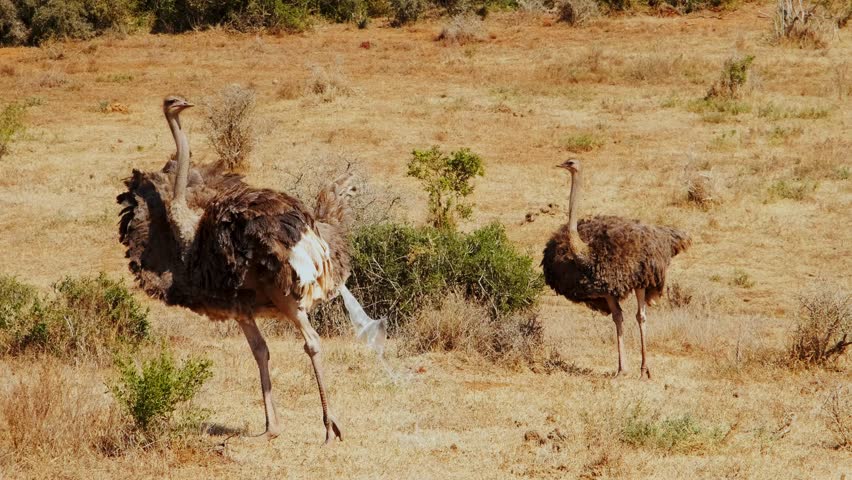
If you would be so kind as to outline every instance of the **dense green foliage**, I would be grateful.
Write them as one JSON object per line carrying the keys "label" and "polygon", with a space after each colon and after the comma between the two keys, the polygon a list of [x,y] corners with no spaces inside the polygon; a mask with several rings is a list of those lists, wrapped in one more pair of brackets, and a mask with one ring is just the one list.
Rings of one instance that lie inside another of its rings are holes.
{"label": "dense green foliage", "polygon": [[[484,18],[490,10],[514,9],[519,7],[518,0],[0,0],[0,45],[38,44],[49,39],[85,39],[107,31],[126,32],[138,29],[156,32],[174,33],[220,25],[243,31],[266,29],[276,32],[299,32],[310,28],[312,17],[321,17],[333,22],[355,22],[362,28],[367,27],[369,18],[388,17],[392,26],[401,26],[415,22],[429,9],[452,15],[474,12]],[[704,8],[724,8],[734,0],[590,0],[606,12],[615,13],[627,11],[643,5],[655,7],[659,4],[668,4],[685,13]],[[556,2],[547,0],[542,3],[547,8],[553,8]]]}
{"label": "dense green foliage", "polygon": [[[129,358],[120,358],[116,361],[117,379],[109,388],[120,405],[133,419],[137,428],[143,431],[148,431],[155,428],[173,427],[173,414],[184,402],[189,402],[212,375],[211,368],[212,364],[209,360],[197,358],[189,358],[178,367],[171,351],[164,349],[155,357],[142,362],[141,369]],[[197,410],[187,409],[185,417],[198,418]]]}
{"label": "dense green foliage", "polygon": [[448,155],[442,152],[436,146],[431,149],[422,151],[414,150],[408,164],[407,175],[419,179],[428,195],[429,221],[435,228],[454,228],[456,224],[456,215],[463,219],[468,218],[473,210],[470,206],[462,202],[463,198],[469,196],[473,191],[472,179],[485,174],[481,158],[465,147]]}
{"label": "dense green foliage", "polygon": [[459,291],[467,298],[484,304],[494,316],[524,311],[533,307],[544,286],[541,275],[535,267],[533,259],[519,251],[507,238],[502,225],[492,224],[468,234],[451,230],[393,224],[382,224],[363,227],[355,232],[352,239],[352,274],[350,282],[356,295],[373,314],[387,315],[392,333],[413,317],[423,306],[440,302],[449,291]]}
{"label": "dense green foliage", "polygon": [[134,299],[124,284],[101,274],[95,277],[66,278],[56,283],[50,295],[40,295],[36,289],[8,276],[0,276],[0,353],[14,354],[32,350],[75,358],[86,356],[98,359],[106,358],[126,345],[136,345],[146,338],[149,332],[148,311]]}

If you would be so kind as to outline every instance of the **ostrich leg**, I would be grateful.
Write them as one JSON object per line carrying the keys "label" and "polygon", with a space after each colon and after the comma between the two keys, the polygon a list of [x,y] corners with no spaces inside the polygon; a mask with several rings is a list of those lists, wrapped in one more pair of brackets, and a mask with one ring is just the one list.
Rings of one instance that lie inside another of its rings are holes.
{"label": "ostrich leg", "polygon": [[636,289],[635,291],[637,302],[637,311],[636,318],[638,323],[640,334],[640,341],[642,361],[641,362],[640,379],[646,376],[648,380],[652,377],[646,361],[646,344],[645,340],[646,332],[646,315],[645,311],[646,307],[645,296],[645,289]]}
{"label": "ostrich leg", "polygon": [[342,441],[342,434],[336,423],[335,419],[329,413],[328,403],[323,380],[323,371],[320,356],[320,340],[318,334],[310,323],[305,309],[300,306],[296,313],[296,317],[299,328],[305,340],[304,348],[311,360],[318,386],[323,413],[323,421],[326,428],[326,435],[325,444],[330,443],[335,436]]}
{"label": "ostrich leg", "polygon": [[277,415],[274,405],[271,390],[271,382],[268,365],[269,363],[269,351],[266,343],[254,320],[255,319],[243,319],[238,322],[246,337],[250,346],[259,368],[266,420],[266,430],[264,435],[271,439],[277,437],[280,431]]}
{"label": "ostrich leg", "polygon": [[623,313],[618,300],[608,295],[606,299],[610,308],[616,328],[618,356],[618,369],[615,375],[617,377],[621,375],[624,371],[624,365],[625,361],[624,356],[623,327]]}

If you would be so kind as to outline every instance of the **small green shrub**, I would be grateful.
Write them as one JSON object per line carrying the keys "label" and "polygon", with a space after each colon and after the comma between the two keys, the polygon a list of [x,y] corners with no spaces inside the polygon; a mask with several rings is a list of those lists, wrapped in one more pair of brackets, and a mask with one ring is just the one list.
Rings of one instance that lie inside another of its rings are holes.
{"label": "small green shrub", "polygon": [[837,288],[825,286],[816,291],[799,297],[800,311],[788,351],[790,358],[796,362],[808,365],[824,365],[841,357],[852,341],[852,295]]}
{"label": "small green shrub", "polygon": [[429,221],[435,228],[454,228],[457,222],[456,215],[463,219],[470,217],[472,209],[469,205],[462,203],[462,199],[470,195],[473,191],[472,181],[475,177],[484,175],[484,169],[481,158],[465,147],[448,155],[443,153],[436,146],[423,151],[414,150],[408,164],[407,175],[420,180],[429,197]]}
{"label": "small green shrub", "polygon": [[24,120],[26,109],[24,106],[14,103],[4,106],[0,114],[0,160],[10,152],[11,144],[25,132],[25,125]]}
{"label": "small green shrub", "polygon": [[[213,362],[200,358],[189,358],[178,367],[171,351],[163,348],[156,357],[142,361],[140,369],[133,360],[125,357],[116,360],[117,377],[110,386],[110,390],[120,405],[133,420],[137,428],[143,432],[174,430],[176,425],[197,424],[204,417],[204,412],[181,405],[191,401],[207,380],[212,377],[211,367]],[[177,423],[174,415],[177,410],[182,410],[182,422]]]}
{"label": "small green shrub", "polygon": [[535,305],[544,285],[540,272],[536,269],[532,258],[520,252],[508,239],[501,224],[492,224],[468,234],[430,227],[414,227],[397,224],[379,224],[358,228],[352,236],[352,290],[368,310],[379,315],[387,315],[391,334],[410,320],[424,306],[437,303],[450,291],[459,291],[468,299],[484,305],[495,317],[529,310]]}
{"label": "small green shrub", "polygon": [[104,273],[96,277],[66,278],[56,283],[50,295],[40,296],[35,289],[18,281],[12,277],[0,276],[0,353],[15,354],[30,350],[46,352],[61,357],[91,357],[100,361],[126,346],[137,345],[148,336],[149,326],[147,315],[148,311],[135,300],[122,282],[109,279]]}
{"label": "small green shrub", "polygon": [[724,64],[719,80],[711,86],[706,95],[704,100],[717,99],[736,99],[741,97],[746,86],[749,78],[750,69],[755,57],[752,55],[729,57]]}
{"label": "small green shrub", "polygon": [[806,199],[808,195],[817,189],[819,183],[806,180],[797,181],[793,180],[789,181],[780,178],[769,186],[768,191],[770,198],[785,199],[800,201]]}
{"label": "small green shrub", "polygon": [[719,426],[710,428],[704,426],[689,414],[666,418],[661,420],[648,416],[643,410],[641,404],[637,404],[631,411],[625,420],[621,430],[621,441],[633,446],[657,449],[670,454],[703,451],[719,445],[730,430]]}
{"label": "small green shrub", "polygon": [[595,133],[579,133],[579,134],[568,136],[562,142],[563,147],[570,152],[579,153],[583,153],[592,151],[602,147],[605,143],[604,138]]}

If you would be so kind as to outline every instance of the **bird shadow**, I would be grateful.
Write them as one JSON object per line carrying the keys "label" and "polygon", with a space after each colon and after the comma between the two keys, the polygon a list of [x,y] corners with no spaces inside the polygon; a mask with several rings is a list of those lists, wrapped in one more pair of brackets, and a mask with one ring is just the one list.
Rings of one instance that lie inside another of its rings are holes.
{"label": "bird shadow", "polygon": [[246,427],[238,428],[212,422],[205,422],[201,424],[202,431],[211,436],[244,436],[248,433]]}

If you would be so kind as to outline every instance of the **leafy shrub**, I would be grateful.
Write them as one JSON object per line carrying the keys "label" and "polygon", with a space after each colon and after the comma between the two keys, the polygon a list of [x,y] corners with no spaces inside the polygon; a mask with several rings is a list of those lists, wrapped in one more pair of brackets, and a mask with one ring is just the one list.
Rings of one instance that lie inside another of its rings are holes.
{"label": "leafy shrub", "polygon": [[91,38],[94,34],[93,26],[87,21],[85,5],[82,1],[74,0],[49,0],[35,9],[32,19],[31,30],[31,41],[37,44],[49,39],[84,39]]}
{"label": "leafy shrub", "polygon": [[120,405],[133,419],[137,428],[143,432],[172,430],[176,427],[174,413],[182,408],[184,423],[199,422],[204,413],[190,407],[181,408],[184,403],[191,401],[206,381],[212,377],[211,367],[213,362],[200,358],[188,358],[181,366],[177,366],[173,353],[166,349],[162,349],[157,356],[143,361],[140,369],[130,358],[119,358],[116,362],[117,377],[109,389]]}
{"label": "leafy shrub", "polygon": [[149,324],[147,318],[148,311],[135,300],[122,282],[109,279],[103,273],[96,277],[66,278],[55,284],[51,295],[42,298],[33,288],[7,276],[0,276],[0,352],[16,354],[29,350],[42,351],[59,356],[78,357],[88,356],[101,360],[125,345],[137,345],[148,336]]}
{"label": "leafy shrub", "polygon": [[600,11],[597,0],[564,0],[557,4],[557,14],[560,21],[576,26],[580,26],[586,24],[590,20],[600,16]]}
{"label": "leafy shrub", "polygon": [[734,56],[727,59],[724,64],[719,80],[711,86],[706,95],[704,100],[717,99],[733,99],[740,98],[748,82],[751,65],[754,60],[754,56],[750,55],[738,57]]}
{"label": "leafy shrub", "polygon": [[399,27],[416,22],[426,8],[426,2],[423,0],[390,0],[393,17],[391,25],[395,27]]}
{"label": "leafy shrub", "polygon": [[26,43],[30,35],[30,29],[21,18],[18,8],[12,0],[0,0],[0,44],[20,45]]}
{"label": "leafy shrub", "polygon": [[534,306],[544,286],[541,275],[535,267],[532,258],[519,252],[507,238],[502,224],[491,224],[468,235],[451,230],[393,224],[378,224],[360,228],[352,235],[352,269],[351,282],[353,292],[372,312],[388,316],[389,328],[393,333],[410,320],[426,305],[436,304],[450,291],[460,291],[467,299],[482,303],[495,317],[528,310]]}
{"label": "leafy shrub", "polygon": [[632,10],[636,4],[636,0],[600,0],[599,3],[608,13],[626,12]]}
{"label": "leafy shrub", "polygon": [[852,306],[852,294],[828,286],[824,286],[814,293],[799,296],[800,312],[788,351],[790,358],[796,362],[808,365],[825,365],[839,358],[852,343]]}
{"label": "leafy shrub", "polygon": [[21,136],[25,130],[24,118],[25,114],[25,107],[15,103],[13,103],[4,107],[0,113],[0,160],[10,152],[12,142]]}
{"label": "leafy shrub", "polygon": [[221,92],[218,98],[209,108],[207,116],[208,134],[208,140],[219,156],[219,161],[232,171],[244,168],[247,160],[256,142],[253,119],[253,115],[256,102],[254,90],[235,85],[229,85]]}
{"label": "leafy shrub", "polygon": [[463,219],[468,218],[473,210],[470,206],[462,202],[463,198],[469,196],[474,190],[470,182],[474,177],[484,175],[481,157],[464,148],[446,155],[437,147],[421,151],[414,150],[408,164],[407,175],[420,180],[429,197],[429,221],[435,228],[454,228],[456,224],[456,215]]}

